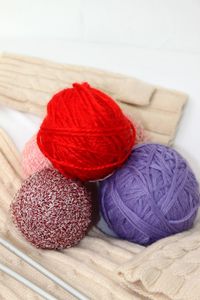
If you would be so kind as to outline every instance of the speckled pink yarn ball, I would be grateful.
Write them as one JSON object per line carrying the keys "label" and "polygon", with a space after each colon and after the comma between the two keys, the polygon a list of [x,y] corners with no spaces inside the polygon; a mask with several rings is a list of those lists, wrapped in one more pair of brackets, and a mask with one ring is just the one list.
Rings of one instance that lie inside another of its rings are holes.
{"label": "speckled pink yarn ball", "polygon": [[35,135],[26,143],[22,153],[22,165],[23,177],[26,178],[35,173],[45,168],[50,167],[52,166],[50,161],[43,155],[39,148],[37,144],[36,137],[36,135]]}
{"label": "speckled pink yarn ball", "polygon": [[50,168],[46,168],[34,174],[25,180],[11,205],[11,211],[13,222],[27,240],[38,248],[49,249],[61,249],[70,247],[77,244],[85,235],[91,221],[91,197],[90,193],[80,181],[68,179],[55,170]]}
{"label": "speckled pink yarn ball", "polygon": [[145,131],[144,127],[141,121],[137,118],[133,117],[128,114],[127,115],[127,116],[129,119],[133,124],[135,128],[136,132],[136,137],[135,144],[139,144],[149,142],[150,140],[149,136],[148,135]]}

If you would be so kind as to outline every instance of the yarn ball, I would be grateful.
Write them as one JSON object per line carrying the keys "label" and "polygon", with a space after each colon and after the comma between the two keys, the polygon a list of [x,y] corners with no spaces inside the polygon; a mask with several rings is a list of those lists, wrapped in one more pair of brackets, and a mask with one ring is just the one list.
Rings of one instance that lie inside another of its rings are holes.
{"label": "yarn ball", "polygon": [[26,178],[35,173],[45,168],[51,167],[52,165],[50,161],[46,158],[40,150],[37,144],[36,134],[25,144],[25,146],[22,152],[22,169],[23,175],[22,173],[23,178]]}
{"label": "yarn ball", "polygon": [[178,152],[171,148],[163,145],[155,144],[142,144],[134,148],[127,162],[110,177],[104,181],[100,183],[100,201],[101,211],[104,218],[109,227],[121,238],[143,245],[148,245],[160,239],[168,236],[191,228],[196,217],[200,202],[199,186],[194,174],[185,160]]}
{"label": "yarn ball", "polygon": [[61,249],[70,247],[77,244],[85,235],[89,225],[91,222],[91,194],[81,182],[66,178],[54,169],[46,168],[34,174],[25,180],[11,204],[11,212],[14,223],[25,238],[31,243],[38,248],[51,249]]}
{"label": "yarn ball", "polygon": [[114,100],[104,93],[92,87],[87,83],[80,84],[74,83],[72,88],[65,89],[54,95],[47,105],[47,115],[43,121],[37,136],[37,142],[40,149],[45,156],[50,160],[54,167],[64,175],[73,178],[77,178],[84,181],[101,179],[112,173],[113,171],[124,163],[130,154],[135,141],[135,128],[119,107]]}

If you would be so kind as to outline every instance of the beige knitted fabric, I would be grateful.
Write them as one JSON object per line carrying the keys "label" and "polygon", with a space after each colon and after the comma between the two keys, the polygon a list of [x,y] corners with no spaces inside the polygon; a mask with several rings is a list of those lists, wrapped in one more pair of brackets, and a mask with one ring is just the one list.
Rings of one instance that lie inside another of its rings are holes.
{"label": "beige knitted fabric", "polygon": [[43,300],[43,298],[34,293],[24,286],[19,282],[11,277],[5,274],[0,272],[0,299],[3,300],[9,300],[7,299],[14,300]]}
{"label": "beige knitted fabric", "polygon": [[[0,232],[2,237],[9,241],[48,269],[91,299],[123,299],[182,300],[200,300],[200,225],[198,224],[193,230],[164,239],[146,248],[124,241],[119,240],[106,236],[94,227],[77,247],[61,251],[38,250],[25,241],[13,226],[9,216],[9,207],[14,194],[21,185],[21,174],[20,157],[15,147],[4,131],[0,130]],[[45,105],[54,92],[69,85],[74,81],[88,81],[98,88],[102,89],[116,99],[122,108],[140,119],[153,140],[158,142],[169,143],[173,140],[186,98],[184,94],[152,86],[135,79],[89,68],[57,64],[39,59],[6,54],[0,57],[0,102],[22,111],[27,111],[43,115],[45,110]],[[72,296],[4,248],[0,245],[0,261],[47,291],[58,299],[75,299]],[[38,295],[15,280],[0,272],[0,299],[13,300],[25,299],[36,300],[42,299]]]}
{"label": "beige knitted fabric", "polygon": [[134,291],[136,291],[142,295],[147,295],[150,299],[161,300],[200,300],[200,225],[199,221],[192,230],[161,240],[158,242],[147,248],[124,265],[119,268],[117,272],[122,278],[127,286],[129,286]]}
{"label": "beige knitted fabric", "polygon": [[51,62],[42,59],[10,54],[2,54],[0,58],[0,102],[19,110],[31,112],[40,115],[44,115],[46,105],[54,93],[62,89],[70,86],[74,82],[80,82],[87,81],[92,85],[104,91],[112,96],[125,111],[142,121],[145,128],[152,141],[168,144],[173,142],[177,127],[187,96],[182,93],[151,85],[134,78],[86,67],[80,66],[65,65]]}
{"label": "beige knitted fabric", "polygon": [[[90,299],[143,299],[130,289],[121,283],[120,277],[116,274],[116,270],[122,264],[135,257],[135,255],[141,251],[143,247],[108,237],[95,228],[92,229],[86,237],[82,240],[78,246],[63,251],[39,250],[30,245],[19,233],[14,227],[9,217],[9,207],[14,194],[21,185],[19,156],[13,144],[4,132],[0,129],[0,162],[1,166],[0,171],[0,232],[2,237],[9,241],[55,274],[74,287],[79,290]],[[59,299],[74,299],[74,298],[18,258],[14,255],[8,254],[8,250],[6,250],[0,245],[0,261],[33,282]],[[7,276],[0,273],[0,283],[5,286],[2,293],[7,293],[5,299],[9,300],[18,299],[40,299],[34,293],[13,280],[7,281]],[[13,281],[13,286],[8,284]]]}

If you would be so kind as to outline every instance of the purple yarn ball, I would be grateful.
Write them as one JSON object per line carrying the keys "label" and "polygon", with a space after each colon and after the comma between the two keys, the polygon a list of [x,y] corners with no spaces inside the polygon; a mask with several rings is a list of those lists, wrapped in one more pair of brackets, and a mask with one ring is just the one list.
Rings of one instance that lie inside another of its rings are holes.
{"label": "purple yarn ball", "polygon": [[168,236],[191,228],[196,217],[200,201],[199,186],[194,174],[185,160],[178,152],[171,148],[163,145],[155,144],[143,144],[134,148],[127,162],[110,177],[100,183],[100,203],[102,215],[110,228],[121,238],[144,245],[150,244],[160,239]]}

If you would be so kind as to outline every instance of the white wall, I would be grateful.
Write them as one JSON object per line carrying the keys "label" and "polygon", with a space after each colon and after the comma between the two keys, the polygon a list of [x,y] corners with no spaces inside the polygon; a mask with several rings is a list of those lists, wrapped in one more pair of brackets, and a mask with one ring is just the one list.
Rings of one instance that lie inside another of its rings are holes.
{"label": "white wall", "polygon": [[80,41],[86,41],[108,43],[116,43],[129,44],[138,47],[145,47],[161,49],[184,49],[187,51],[200,51],[200,0],[70,0],[0,0],[0,38],[10,37],[11,38],[19,37],[40,38],[59,38]]}

